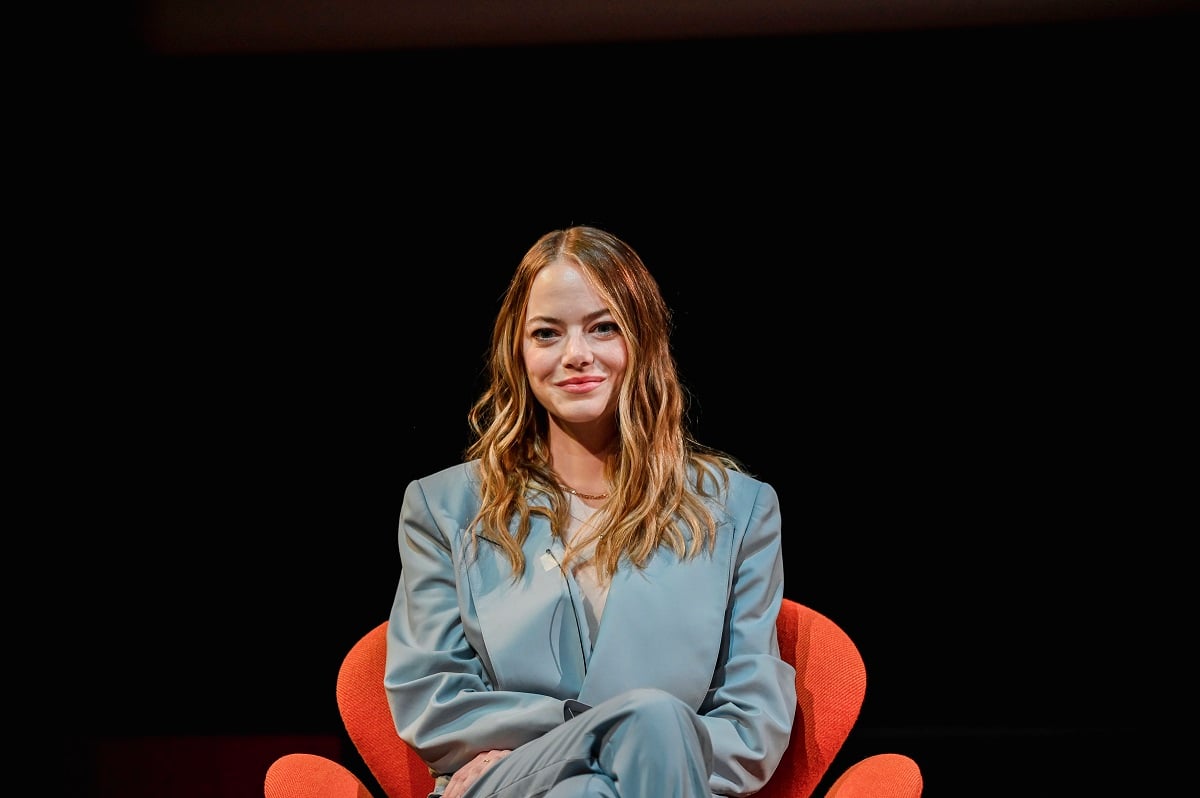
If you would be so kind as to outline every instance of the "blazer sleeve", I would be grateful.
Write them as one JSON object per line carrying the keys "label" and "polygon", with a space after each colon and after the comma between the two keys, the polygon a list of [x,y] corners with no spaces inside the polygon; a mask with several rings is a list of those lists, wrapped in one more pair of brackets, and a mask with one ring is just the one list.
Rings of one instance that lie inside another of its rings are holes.
{"label": "blazer sleeve", "polygon": [[[456,517],[470,511],[471,502],[447,510],[447,502],[431,506],[423,480],[408,484],[402,507],[399,534],[401,574],[389,620],[384,685],[398,735],[417,751],[435,775],[453,773],[482,750],[513,749],[564,722],[564,702],[550,696],[492,689],[487,667],[471,641],[473,618],[470,613],[469,594],[456,578],[457,551],[453,542],[471,518]],[[460,478],[457,493],[467,494],[470,489],[464,476]]]}
{"label": "blazer sleeve", "polygon": [[741,525],[741,544],[734,549],[727,625],[722,646],[723,655],[714,676],[713,688],[699,711],[710,734],[714,755],[714,768],[710,778],[710,787],[716,795],[745,795],[759,790],[773,773],[786,750],[797,709],[794,667],[780,657],[776,623],[782,600],[784,581],[779,504],[776,492],[766,483],[750,480],[735,487],[735,491],[751,491],[753,501],[743,502],[732,496],[729,507],[749,506],[751,511],[734,516],[734,523]]}

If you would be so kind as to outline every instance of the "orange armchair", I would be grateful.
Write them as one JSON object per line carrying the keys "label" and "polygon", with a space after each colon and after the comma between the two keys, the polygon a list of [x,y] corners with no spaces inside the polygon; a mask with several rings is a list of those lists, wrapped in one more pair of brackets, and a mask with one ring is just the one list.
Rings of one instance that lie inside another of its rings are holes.
{"label": "orange armchair", "polygon": [[[829,618],[792,600],[784,599],[777,623],[780,646],[784,658],[796,668],[798,710],[790,744],[775,774],[758,794],[762,798],[810,798],[856,723],[865,694],[866,676],[863,659],[850,637]],[[422,759],[397,736],[383,687],[386,621],[362,637],[346,655],[337,678],[337,703],[349,737],[387,798],[427,798],[435,783]],[[375,798],[358,777],[343,765],[318,755],[295,753],[278,758],[268,769],[264,785],[265,798]],[[886,753],[867,757],[848,768],[830,787],[824,798],[920,798],[924,786],[921,772],[915,761],[902,754]]]}

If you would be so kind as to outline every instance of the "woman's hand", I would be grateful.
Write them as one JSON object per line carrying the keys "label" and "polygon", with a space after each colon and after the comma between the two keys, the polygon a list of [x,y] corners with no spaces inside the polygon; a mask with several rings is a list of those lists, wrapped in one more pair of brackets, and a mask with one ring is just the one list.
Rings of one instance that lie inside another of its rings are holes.
{"label": "woman's hand", "polygon": [[467,790],[483,773],[487,769],[493,765],[500,759],[510,754],[511,750],[492,750],[478,754],[457,771],[450,779],[443,793],[443,798],[460,798]]}

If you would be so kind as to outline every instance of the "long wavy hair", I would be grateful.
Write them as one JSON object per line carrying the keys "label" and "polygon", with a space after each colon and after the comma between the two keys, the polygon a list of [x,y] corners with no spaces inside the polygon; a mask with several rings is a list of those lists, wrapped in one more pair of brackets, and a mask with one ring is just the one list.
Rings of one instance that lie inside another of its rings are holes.
{"label": "long wavy hair", "polygon": [[[607,466],[606,477],[613,488],[596,518],[594,563],[603,579],[611,578],[623,557],[639,569],[645,566],[660,545],[684,559],[713,548],[718,520],[706,499],[728,486],[728,470],[743,470],[735,458],[696,442],[686,427],[686,397],[669,343],[673,320],[656,281],[633,248],[608,232],[590,226],[575,226],[545,234],[524,254],[507,288],[493,330],[488,361],[488,383],[467,416],[473,439],[464,456],[480,461],[481,505],[469,528],[477,545],[480,536],[500,546],[517,578],[526,568],[522,547],[534,515],[548,516],[555,534],[561,537],[569,525],[569,501],[550,465],[547,412],[532,393],[522,357],[522,340],[527,303],[535,275],[554,260],[564,257],[578,266],[618,323],[627,345],[628,361],[618,400],[618,445]],[[528,500],[539,492],[549,497],[549,507]]]}

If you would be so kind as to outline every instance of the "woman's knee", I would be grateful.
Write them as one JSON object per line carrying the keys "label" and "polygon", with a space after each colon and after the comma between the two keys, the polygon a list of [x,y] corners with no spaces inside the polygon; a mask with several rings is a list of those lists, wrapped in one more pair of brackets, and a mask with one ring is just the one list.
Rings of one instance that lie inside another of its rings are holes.
{"label": "woman's knee", "polygon": [[593,773],[574,776],[560,781],[544,794],[544,798],[618,798],[618,793],[611,778],[605,775]]}
{"label": "woman's knee", "polygon": [[597,760],[605,772],[612,774],[623,796],[651,795],[661,791],[662,785],[672,780],[677,784],[682,779],[689,783],[689,794],[707,795],[707,778],[712,769],[712,749],[708,731],[694,709],[677,697],[661,689],[637,688],[621,695],[619,710],[612,716],[616,722],[602,738]]}
{"label": "woman's knee", "polygon": [[627,712],[641,723],[651,728],[662,728],[675,729],[688,726],[698,726],[700,723],[695,710],[673,694],[661,689],[648,687],[631,689],[624,696]]}

